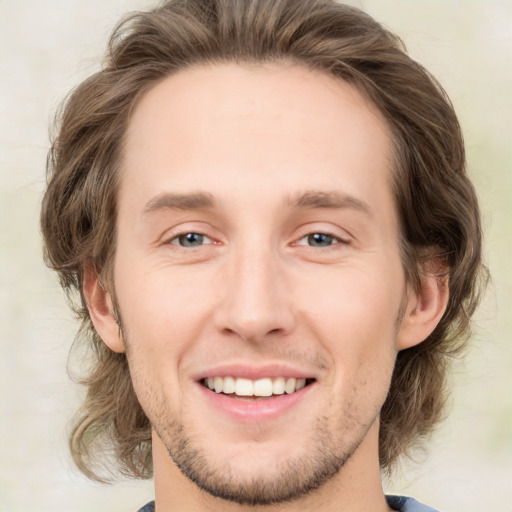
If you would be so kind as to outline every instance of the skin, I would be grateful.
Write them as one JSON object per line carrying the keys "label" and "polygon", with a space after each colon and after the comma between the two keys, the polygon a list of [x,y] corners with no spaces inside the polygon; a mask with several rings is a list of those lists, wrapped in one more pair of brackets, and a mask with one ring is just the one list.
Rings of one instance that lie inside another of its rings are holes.
{"label": "skin", "polygon": [[[388,511],[381,484],[378,457],[378,414],[386,397],[397,352],[423,341],[439,321],[446,305],[447,289],[432,276],[424,275],[421,289],[414,293],[406,283],[399,252],[398,222],[390,183],[392,159],[390,135],[384,119],[351,85],[289,63],[257,65],[223,64],[193,67],[167,78],[148,92],[134,111],[126,136],[118,202],[117,245],[114,270],[115,295],[104,290],[93,273],[86,275],[84,290],[96,330],[112,351],[126,351],[136,393],[154,428],[153,447],[157,512],[177,510]],[[270,417],[234,418],[208,400],[199,379],[225,364],[255,371],[278,367],[308,375],[311,382],[292,406]],[[186,233],[203,234],[202,243],[183,248]],[[123,327],[117,326],[114,301]]]}

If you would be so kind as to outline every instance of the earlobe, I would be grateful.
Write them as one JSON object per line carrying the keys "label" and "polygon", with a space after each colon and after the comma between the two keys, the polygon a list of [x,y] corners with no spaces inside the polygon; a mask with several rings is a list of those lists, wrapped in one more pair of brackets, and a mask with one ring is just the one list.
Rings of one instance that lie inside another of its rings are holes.
{"label": "earlobe", "polygon": [[421,277],[421,285],[419,291],[409,290],[407,303],[397,338],[397,349],[400,350],[406,349],[419,344],[427,338],[434,330],[440,321],[446,309],[449,296],[449,292],[448,279],[447,275],[440,275],[440,272],[434,272],[432,266],[432,261],[426,265],[426,271]]}
{"label": "earlobe", "polygon": [[87,267],[83,273],[82,289],[90,316],[96,331],[106,345],[112,350],[120,353],[125,351],[124,343],[111,295],[104,288],[95,269],[91,267]]}

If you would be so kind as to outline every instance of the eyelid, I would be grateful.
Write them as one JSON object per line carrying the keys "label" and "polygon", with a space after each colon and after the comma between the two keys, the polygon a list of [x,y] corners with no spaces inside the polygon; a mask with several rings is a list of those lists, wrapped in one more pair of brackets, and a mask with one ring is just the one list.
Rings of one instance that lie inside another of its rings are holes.
{"label": "eyelid", "polygon": [[[316,232],[304,236],[298,239],[294,244],[297,247],[305,248],[310,249],[317,251],[324,251],[340,249],[342,247],[349,245],[349,242],[328,233],[320,232]],[[325,245],[315,245],[310,243],[309,236],[317,234],[324,235],[332,239],[332,243]]]}
{"label": "eyelid", "polygon": [[166,245],[172,244],[172,245],[180,247],[178,244],[172,242],[179,237],[192,233],[201,235],[211,241],[203,245],[211,245],[220,243],[218,239],[212,231],[215,231],[209,225],[202,222],[185,222],[164,231],[159,238],[159,244]]}
{"label": "eyelid", "polygon": [[353,238],[348,232],[339,228],[328,227],[324,224],[316,223],[312,223],[300,227],[297,234],[294,238],[292,245],[299,245],[298,242],[311,235],[316,234],[323,234],[331,237],[337,240],[341,244],[346,245],[350,244]]}
{"label": "eyelid", "polygon": [[[179,241],[179,239],[183,236],[185,236],[191,234],[199,235],[199,236],[203,237],[203,243],[196,247],[215,244],[215,243],[212,239],[212,238],[205,234],[201,233],[197,231],[187,231],[176,235],[168,240],[166,243],[178,246],[179,247],[185,247],[174,241]],[[204,238],[208,240],[205,242]]]}

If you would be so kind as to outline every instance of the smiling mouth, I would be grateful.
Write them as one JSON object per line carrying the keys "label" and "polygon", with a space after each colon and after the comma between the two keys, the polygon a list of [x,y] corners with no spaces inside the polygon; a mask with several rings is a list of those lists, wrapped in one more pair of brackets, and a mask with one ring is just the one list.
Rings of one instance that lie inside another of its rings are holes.
{"label": "smiling mouth", "polygon": [[244,378],[235,378],[230,376],[222,377],[218,377],[203,378],[201,384],[205,387],[219,394],[228,395],[233,398],[249,400],[257,400],[266,399],[285,394],[292,394],[297,392],[314,382],[316,379],[309,379],[288,377],[266,378],[255,380]]}

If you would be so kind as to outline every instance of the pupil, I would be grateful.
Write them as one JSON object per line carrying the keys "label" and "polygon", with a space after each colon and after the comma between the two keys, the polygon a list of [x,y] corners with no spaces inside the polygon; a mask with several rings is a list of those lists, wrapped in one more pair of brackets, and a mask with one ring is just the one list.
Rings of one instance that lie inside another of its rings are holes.
{"label": "pupil", "polygon": [[309,244],[313,246],[319,247],[323,247],[327,246],[332,245],[333,240],[332,236],[320,233],[317,233],[309,235],[308,240]]}
{"label": "pupil", "polygon": [[198,246],[202,244],[204,236],[196,233],[188,233],[185,235],[181,235],[179,238],[180,245],[188,247]]}

